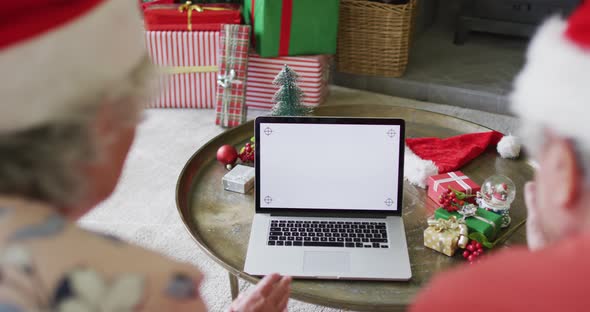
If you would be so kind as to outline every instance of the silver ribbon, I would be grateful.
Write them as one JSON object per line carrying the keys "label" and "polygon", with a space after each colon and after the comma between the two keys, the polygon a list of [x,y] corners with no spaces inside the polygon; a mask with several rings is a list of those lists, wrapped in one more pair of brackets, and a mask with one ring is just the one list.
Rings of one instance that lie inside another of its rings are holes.
{"label": "silver ribbon", "polygon": [[449,176],[449,178],[439,180],[435,181],[433,187],[435,192],[437,192],[440,184],[448,182],[456,182],[465,189],[465,193],[469,195],[472,193],[472,188],[464,181],[462,180],[466,180],[470,178],[464,175],[462,176],[458,176],[455,172],[451,172],[446,174],[450,175]]}
{"label": "silver ribbon", "polygon": [[493,222],[482,217],[477,215],[477,209],[478,207],[472,204],[470,204],[462,207],[458,212],[458,213],[462,215],[462,219],[465,220],[469,217],[472,217],[479,220],[484,222],[492,226],[494,230],[495,233],[496,229],[496,224]]}
{"label": "silver ribbon", "polygon": [[240,84],[243,82],[239,80],[235,80],[236,74],[235,70],[231,69],[229,72],[223,75],[218,75],[217,81],[218,85],[224,88],[226,88],[231,87],[232,83]]}

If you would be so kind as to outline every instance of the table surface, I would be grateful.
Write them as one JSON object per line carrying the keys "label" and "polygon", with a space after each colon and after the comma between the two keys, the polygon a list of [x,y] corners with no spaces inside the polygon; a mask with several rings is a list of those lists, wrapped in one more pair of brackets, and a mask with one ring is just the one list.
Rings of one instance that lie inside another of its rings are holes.
{"label": "table surface", "polygon": [[[241,126],[223,133],[206,144],[189,159],[178,180],[177,187],[177,206],[182,219],[190,233],[205,253],[231,273],[250,282],[256,282],[258,278],[245,274],[243,270],[254,209],[254,193],[242,194],[224,191],[221,182],[226,170],[216,162],[216,149],[223,144],[242,145],[253,135],[253,121]],[[425,190],[404,182],[403,215],[413,276],[409,282],[341,281],[297,280],[292,284],[292,298],[329,307],[371,311],[387,311],[404,310],[424,284],[437,272],[465,263],[458,254],[453,257],[448,257],[423,246],[423,230],[427,227],[426,220],[436,208],[434,202],[428,199]],[[393,117],[406,119],[406,137],[446,137],[464,133],[488,131],[485,127],[450,116],[408,108],[385,105],[335,105],[317,108],[314,114],[320,116]],[[534,170],[524,156],[517,160],[501,159],[494,150],[490,150],[460,169],[476,182],[481,183],[487,177],[494,174],[502,174],[511,177],[517,187],[517,195],[511,210],[512,227],[526,219],[526,213],[522,191],[525,182],[531,180]],[[499,249],[526,243],[525,229],[521,226],[509,236]]]}

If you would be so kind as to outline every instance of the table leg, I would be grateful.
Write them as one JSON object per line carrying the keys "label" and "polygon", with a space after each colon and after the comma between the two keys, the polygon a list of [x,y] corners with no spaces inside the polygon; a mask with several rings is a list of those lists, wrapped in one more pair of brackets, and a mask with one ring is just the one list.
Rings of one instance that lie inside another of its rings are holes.
{"label": "table leg", "polygon": [[229,278],[230,284],[231,294],[232,300],[234,300],[238,297],[239,291],[239,287],[238,278],[234,275],[230,273],[227,274],[229,274]]}

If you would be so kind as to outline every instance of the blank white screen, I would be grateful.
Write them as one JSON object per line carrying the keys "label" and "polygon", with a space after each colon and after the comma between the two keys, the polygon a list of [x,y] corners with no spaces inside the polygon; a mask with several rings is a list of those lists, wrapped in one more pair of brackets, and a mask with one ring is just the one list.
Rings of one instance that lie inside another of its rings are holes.
{"label": "blank white screen", "polygon": [[324,124],[261,123],[258,148],[260,149],[259,175],[260,185],[260,204],[262,208],[338,209],[370,210],[397,210],[398,194],[400,135],[400,125],[358,125]]}

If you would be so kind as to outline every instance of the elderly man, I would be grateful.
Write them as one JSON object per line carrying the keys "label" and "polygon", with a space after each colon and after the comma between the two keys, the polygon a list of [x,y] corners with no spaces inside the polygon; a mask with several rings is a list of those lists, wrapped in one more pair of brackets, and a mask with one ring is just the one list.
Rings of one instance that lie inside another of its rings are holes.
{"label": "elderly man", "polygon": [[512,99],[514,111],[519,114],[523,124],[523,138],[539,165],[534,182],[529,182],[524,189],[528,211],[527,232],[529,249],[513,248],[490,256],[485,261],[439,275],[417,298],[411,311],[446,311],[455,310],[478,311],[587,311],[589,305],[587,283],[590,272],[587,259],[590,255],[590,161],[589,110],[590,78],[590,4],[587,0],[566,22],[556,17],[549,20],[542,26],[532,42],[528,52],[526,66],[517,79]]}
{"label": "elderly man", "polygon": [[[202,311],[206,309],[198,290],[202,276],[196,268],[124,243],[114,238],[88,232],[76,227],[74,221],[110,195],[115,187],[132,141],[143,97],[146,93],[145,83],[150,67],[144,50],[143,35],[134,0],[86,0],[66,1],[44,0],[20,0],[3,3],[0,13],[0,312],[36,311]],[[284,311],[289,297],[290,278],[272,275],[262,280],[253,292],[240,298],[229,309],[237,311]]]}

